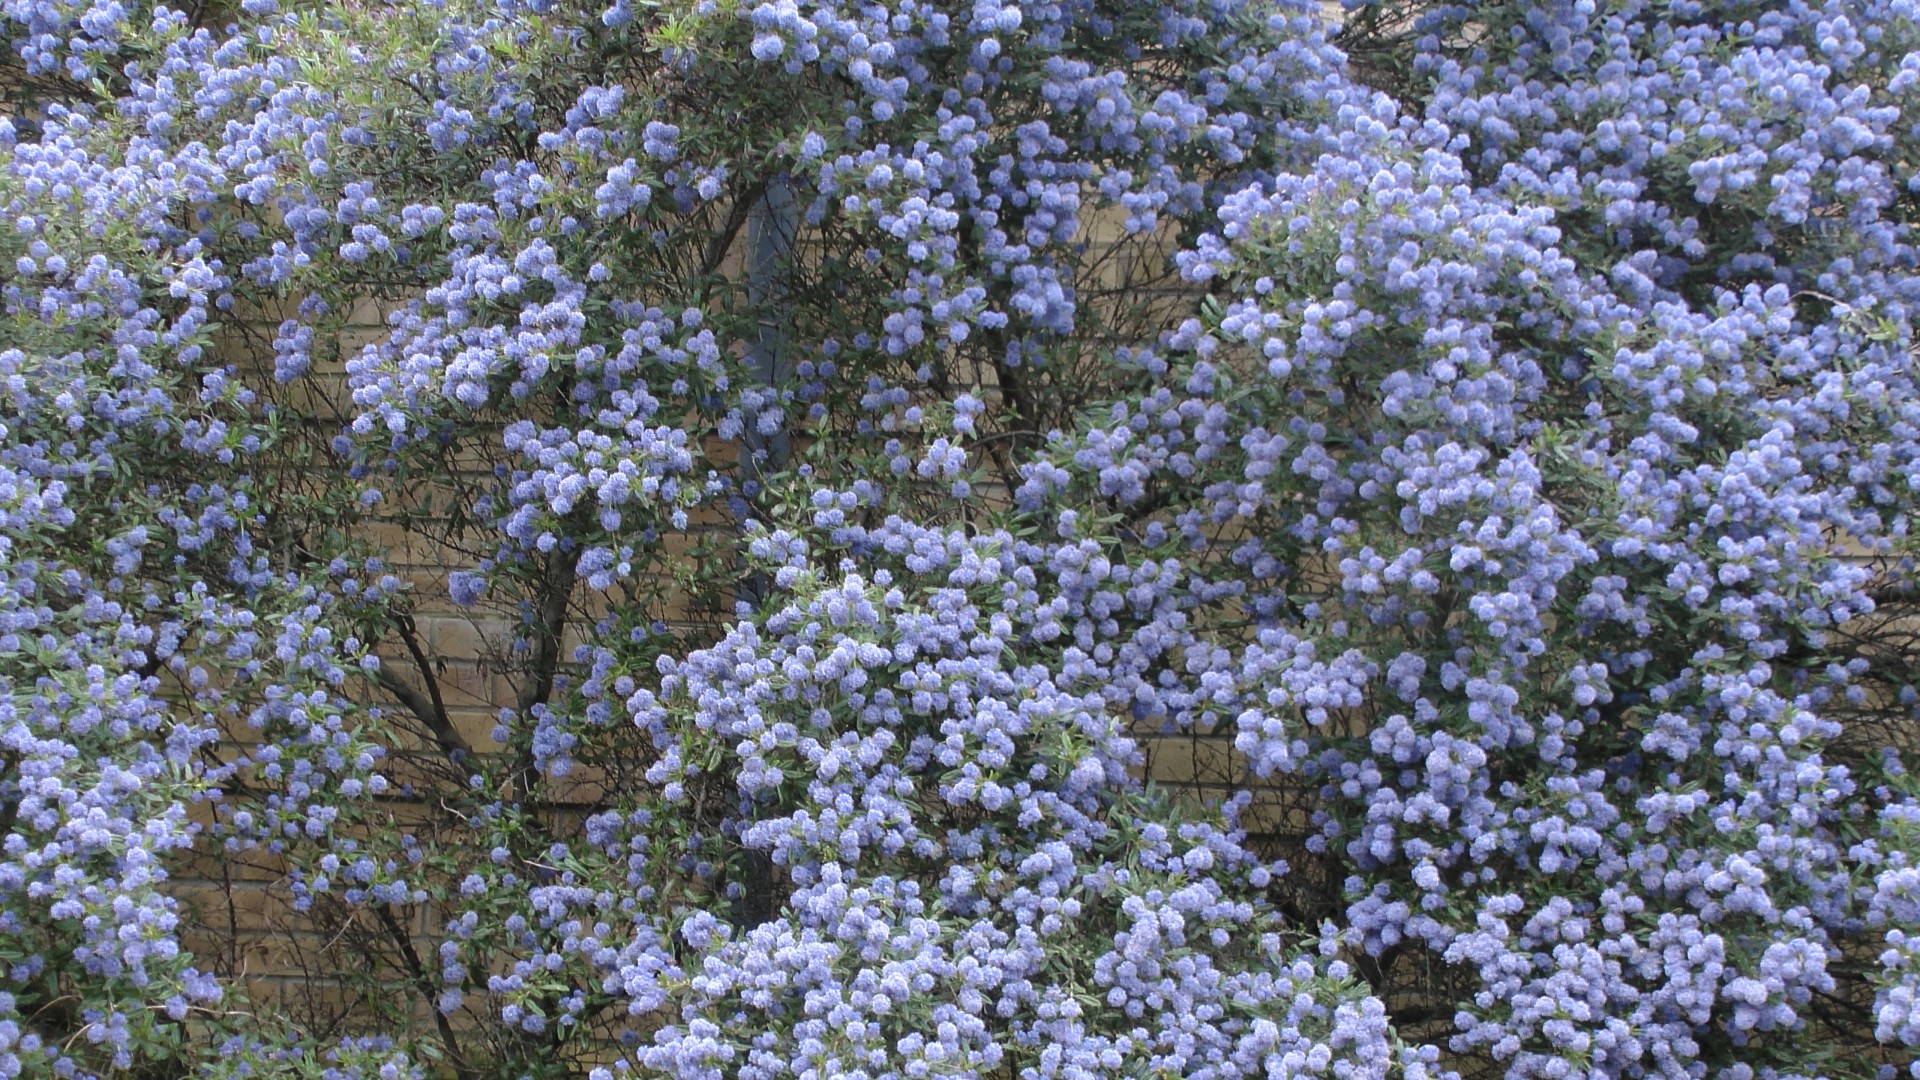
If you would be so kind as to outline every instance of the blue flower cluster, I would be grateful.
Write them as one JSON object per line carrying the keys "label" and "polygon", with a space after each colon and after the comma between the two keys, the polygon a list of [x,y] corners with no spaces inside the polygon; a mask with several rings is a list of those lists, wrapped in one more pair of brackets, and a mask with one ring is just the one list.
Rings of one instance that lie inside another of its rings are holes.
{"label": "blue flower cluster", "polygon": [[1042,663],[1011,644],[1056,618],[1054,583],[1037,579],[1011,536],[930,532],[902,524],[870,539],[914,546],[927,564],[917,575],[824,575],[797,538],[775,532],[753,547],[788,584],[783,606],[682,661],[663,660],[659,693],[637,688],[627,708],[665,744],[647,779],[660,790],[659,815],[672,814],[721,780],[738,809],[721,826],[739,845],[725,878],[760,853],[790,885],[778,916],[738,930],[707,909],[688,912],[674,929],[688,951],[642,985],[679,1004],[680,1017],[634,1055],[638,1068],[676,1075],[927,1075],[1015,1068],[1030,1076],[1090,1076],[1141,1070],[1235,1076],[1297,1071],[1433,1076],[1434,1053],[1397,1046],[1380,1003],[1365,996],[1333,939],[1300,941],[1261,891],[1280,872],[1246,849],[1242,832],[1201,819],[1183,823],[1161,799],[1128,791],[1127,771],[1140,756],[1094,681]]}
{"label": "blue flower cluster", "polygon": [[[423,4],[246,0],[222,29],[134,0],[4,2],[0,191],[0,1075],[652,1075],[679,1077],[1511,1076],[1920,1077],[1920,793],[1902,762],[1920,734],[1912,514],[1920,473],[1914,315],[1920,296],[1920,12],[1909,0],[1348,2],[1340,26],[1312,2],[439,0]],[[298,1016],[245,1000],[247,967],[182,885],[266,867],[311,964],[373,1003]],[[1166,737],[1218,748],[1219,772],[1163,792],[1146,781]],[[442,578],[397,566],[375,529],[431,540]],[[450,706],[449,662],[497,721],[484,735]],[[458,639],[437,600],[484,623],[483,654],[445,655]]]}
{"label": "blue flower cluster", "polygon": [[[1326,861],[1347,936],[1383,973],[1421,954],[1459,974],[1447,1044],[1520,1076],[1804,1073],[1810,1031],[1834,1045],[1814,1074],[1907,1060],[1908,931],[1884,900],[1905,866],[1912,787],[1868,732],[1910,723],[1906,668],[1863,645],[1900,617],[1912,472],[1902,434],[1914,407],[1909,318],[1916,255],[1896,210],[1904,196],[1901,66],[1915,27],[1905,10],[1793,9],[1736,28],[1719,17],[1520,5],[1496,17],[1483,47],[1456,48],[1472,17],[1461,7],[1420,15],[1407,39],[1424,114],[1358,89],[1335,98],[1314,167],[1253,185],[1222,204],[1221,227],[1178,258],[1184,275],[1233,299],[1136,356],[1148,388],[1029,468],[1022,506],[1039,514],[1069,498],[1138,508],[1188,565],[1171,618],[1120,627],[1121,637],[1178,644],[1133,677],[1148,714],[1181,731],[1232,729],[1252,775],[1295,774],[1319,788],[1305,847]],[[1222,635],[1215,611],[1244,612],[1252,626]],[[1874,1032],[1854,1019],[1874,994]]]}
{"label": "blue flower cluster", "polygon": [[[183,912],[167,883],[189,849],[280,844],[280,835],[322,835],[344,814],[337,797],[384,786],[375,764],[384,751],[347,692],[352,675],[374,666],[355,621],[400,585],[376,563],[298,568],[276,563],[255,469],[277,438],[271,410],[236,368],[214,359],[209,324],[233,302],[227,263],[178,222],[225,180],[205,144],[173,142],[157,89],[127,110],[146,119],[127,139],[91,110],[45,104],[33,138],[10,149],[0,179],[11,273],[0,291],[6,339],[0,501],[4,513],[0,720],[0,921],[7,944],[0,993],[0,1072],[74,1076],[130,1069],[153,1041],[222,1011],[225,987],[182,947]],[[110,50],[113,23],[98,4],[79,17],[69,67]],[[206,830],[208,806],[229,782],[258,783],[260,807]],[[216,753],[223,734],[252,727],[274,738],[252,754]],[[22,51],[36,73],[56,47],[38,33]]]}

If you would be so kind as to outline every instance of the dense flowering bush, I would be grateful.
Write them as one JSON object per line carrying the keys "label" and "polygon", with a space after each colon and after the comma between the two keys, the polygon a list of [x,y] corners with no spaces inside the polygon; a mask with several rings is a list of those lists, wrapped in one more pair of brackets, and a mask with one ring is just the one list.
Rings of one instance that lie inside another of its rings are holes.
{"label": "dense flowering bush", "polygon": [[[1457,4],[1252,2],[251,1],[198,15],[139,2],[0,5],[11,115],[0,123],[0,514],[0,1075],[896,1077],[963,1076],[1920,1076],[1920,802],[1902,759],[1920,737],[1911,508],[1920,474],[1913,307],[1920,298],[1920,14],[1907,2]],[[237,935],[181,900],[183,883],[265,874],[307,995],[272,1000]],[[1172,791],[1145,782],[1160,737],[1230,744],[1227,773]],[[485,655],[441,656],[418,622],[443,604],[492,633]],[[448,707],[447,662],[486,664],[490,732]],[[429,540],[446,573],[421,577],[377,537]]]}

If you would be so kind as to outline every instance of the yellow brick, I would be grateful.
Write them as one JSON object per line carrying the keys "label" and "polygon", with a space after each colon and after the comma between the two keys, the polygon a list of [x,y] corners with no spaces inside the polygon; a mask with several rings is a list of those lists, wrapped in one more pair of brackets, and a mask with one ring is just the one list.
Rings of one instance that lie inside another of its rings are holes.
{"label": "yellow brick", "polygon": [[445,659],[450,662],[481,657],[506,646],[511,636],[509,628],[503,621],[454,616],[425,618],[417,622],[425,638],[423,646],[430,658]]}
{"label": "yellow brick", "polygon": [[265,931],[284,924],[291,913],[290,895],[280,888],[278,882],[269,883],[245,881],[228,884],[215,881],[176,880],[171,887],[171,894],[187,908],[192,923],[217,936],[240,931]]}
{"label": "yellow brick", "polygon": [[1166,736],[1141,740],[1147,758],[1146,777],[1159,784],[1233,784],[1247,775],[1244,757],[1234,750],[1231,739],[1214,736]]}

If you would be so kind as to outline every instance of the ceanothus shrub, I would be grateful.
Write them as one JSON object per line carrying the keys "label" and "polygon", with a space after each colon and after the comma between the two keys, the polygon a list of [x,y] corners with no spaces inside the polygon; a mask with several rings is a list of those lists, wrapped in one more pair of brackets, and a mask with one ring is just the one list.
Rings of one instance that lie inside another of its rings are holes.
{"label": "ceanothus shrub", "polygon": [[[614,854],[675,834],[682,807],[710,798],[728,805],[716,837],[687,836],[684,848],[715,852],[714,881],[723,896],[739,896],[745,861],[763,852],[783,886],[780,914],[756,925],[733,927],[723,912],[694,906],[673,929],[684,954],[637,979],[624,970],[626,993],[657,994],[683,980],[678,1015],[634,1055],[637,1067],[680,1075],[928,1075],[1009,1069],[1026,1076],[1087,1076],[1152,1071],[1234,1076],[1277,1072],[1432,1075],[1433,1053],[1401,1047],[1381,1006],[1353,979],[1332,938],[1318,944],[1281,918],[1262,890],[1280,872],[1247,850],[1238,832],[1137,790],[1126,776],[1138,753],[1095,683],[1048,662],[1053,649],[1025,647],[1059,611],[1013,536],[923,530],[903,524],[885,536],[912,544],[917,572],[829,575],[814,565],[800,539],[780,532],[753,541],[778,589],[770,612],[681,661],[662,660],[659,690],[635,689],[626,706],[661,748],[644,808],[588,822],[598,841]],[[665,896],[673,879],[654,878],[642,893]]]}
{"label": "ceanothus shrub", "polygon": [[[207,1046],[223,1070],[546,1069],[603,1055],[614,1005],[602,949],[582,953],[580,977],[553,959],[578,937],[549,917],[594,849],[550,808],[578,767],[618,791],[660,750],[606,700],[624,664],[685,647],[655,618],[657,575],[696,511],[744,520],[767,512],[732,462],[799,416],[846,433],[845,479],[903,461],[893,406],[962,377],[928,365],[979,328],[968,383],[1077,349],[1076,294],[1096,270],[1082,245],[1081,184],[1105,168],[1096,205],[1123,206],[1143,250],[1158,219],[1202,221],[1242,161],[1251,172],[1295,149],[1257,117],[1307,111],[1339,62],[1305,11],[991,8],[960,22],[941,9],[688,9],[643,15],[617,4],[304,5],[248,0],[220,32],[161,5],[30,3],[5,10],[27,102],[8,131],[7,181],[17,254],[5,298],[21,344],[8,448],[44,486],[21,488],[19,606],[53,593],[77,615],[23,615],[67,685],[29,665],[8,673],[15,700],[36,711],[8,763],[15,960],[7,970],[5,1068],[82,1075],[141,1065],[184,1071]],[[184,951],[165,863],[194,855],[281,867],[290,918],[357,957],[321,961],[401,1006],[353,1021],[392,1029],[345,1043],[238,999],[237,962],[211,975]],[[447,582],[452,600],[518,614],[521,628],[501,659],[515,682],[490,747],[452,727],[403,581],[354,539],[373,516],[452,508],[451,545],[473,555]],[[719,264],[770,185],[811,184],[806,226],[832,238],[815,280],[790,263],[774,304]],[[771,385],[735,351],[772,313],[790,317],[817,358]],[[740,842],[703,807],[663,872],[702,881],[701,853]],[[680,914],[624,885],[594,902],[644,919],[626,928],[639,943]],[[371,298],[392,311],[391,332],[359,351],[344,342],[356,306]],[[587,606],[609,610],[576,658],[561,656],[562,625]],[[268,336],[216,342],[211,322],[278,320]],[[446,814],[426,828],[402,824],[387,794]],[[59,502],[73,480],[96,494],[79,522]],[[121,626],[105,653],[73,618]],[[438,1013],[433,1030],[409,1027],[408,998]],[[344,363],[345,400],[317,393]],[[126,724],[90,718],[122,695]],[[66,831],[47,799],[86,819]],[[873,290],[902,260],[904,287]],[[1377,1006],[1352,1028],[1381,1036]],[[965,459],[936,441],[946,475]],[[842,195],[849,163],[866,197]],[[416,940],[423,908],[441,929]]]}
{"label": "ceanothus shrub", "polygon": [[6,208],[4,307],[4,537],[0,544],[4,712],[0,812],[7,834],[0,860],[0,925],[4,926],[5,989],[0,991],[0,1072],[106,1073],[179,1051],[192,1025],[228,1009],[223,983],[181,946],[182,912],[165,885],[179,856],[204,840],[189,814],[247,763],[214,752],[223,725],[252,726],[280,742],[251,762],[267,780],[287,779],[256,819],[258,829],[321,828],[342,813],[330,792],[378,786],[382,739],[348,689],[354,673],[373,663],[357,630],[364,612],[400,585],[375,562],[313,567],[277,565],[268,552],[276,537],[253,465],[280,437],[238,369],[215,360],[209,342],[224,269],[174,223],[214,171],[204,147],[108,138],[105,123],[52,103],[40,114],[37,140],[10,146],[0,188]]}
{"label": "ceanothus shrub", "polygon": [[[1912,787],[1896,759],[1914,698],[1906,665],[1875,640],[1907,587],[1913,396],[1905,274],[1849,279],[1831,268],[1912,265],[1899,222],[1826,236],[1819,252],[1788,245],[1760,281],[1691,282],[1652,248],[1627,251],[1596,273],[1556,205],[1475,180],[1465,135],[1359,93],[1340,104],[1336,154],[1228,200],[1220,232],[1181,257],[1184,273],[1232,299],[1133,357],[1144,385],[1030,468],[1023,505],[1141,506],[1133,564],[1181,549],[1187,574],[1167,615],[1089,627],[1116,657],[1114,678],[1174,730],[1234,730],[1252,775],[1297,774],[1320,787],[1307,846],[1340,886],[1323,900],[1380,986],[1412,955],[1446,968],[1415,990],[1443,1018],[1424,1029],[1523,1076],[1870,1073],[1903,1060],[1913,999],[1906,886]],[[1891,168],[1843,163],[1864,206],[1898,205]],[[1890,18],[1877,28],[1890,41],[1911,27]]]}
{"label": "ceanothus shrub", "polygon": [[[1134,1075],[1890,1076],[1912,1068],[1920,1014],[1913,785],[1900,760],[1917,733],[1910,507],[1920,464],[1912,365],[1915,13],[1902,2],[1351,4],[1338,31],[1305,2],[241,2],[220,29],[158,4],[56,0],[0,4],[15,114],[1,127],[0,676],[0,1074],[893,1076]],[[251,1000],[234,950],[194,949],[173,874],[274,869],[294,942],[360,1003],[336,1011]],[[1211,804],[1142,784],[1145,737],[1229,737],[1239,756]],[[500,629],[486,657],[437,657],[415,621],[438,590]],[[365,537],[396,522],[435,540],[451,565],[443,583],[400,576]],[[440,663],[497,672],[490,738],[455,724]],[[1283,791],[1310,831],[1275,853],[1243,831]]]}

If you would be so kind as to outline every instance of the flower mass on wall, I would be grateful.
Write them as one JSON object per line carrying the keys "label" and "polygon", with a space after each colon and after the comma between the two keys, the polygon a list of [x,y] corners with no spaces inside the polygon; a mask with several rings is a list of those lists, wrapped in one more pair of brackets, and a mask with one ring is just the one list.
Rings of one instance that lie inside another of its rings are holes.
{"label": "flower mass on wall", "polygon": [[[7,0],[0,171],[0,1075],[791,1077],[1920,1077],[1920,795],[1904,763],[1920,741],[1912,520],[1920,469],[1914,314],[1920,299],[1920,12],[1907,0],[1438,3],[719,0],[251,0],[184,11],[134,0]],[[1224,766],[1167,782],[1166,747],[1210,746]]]}

